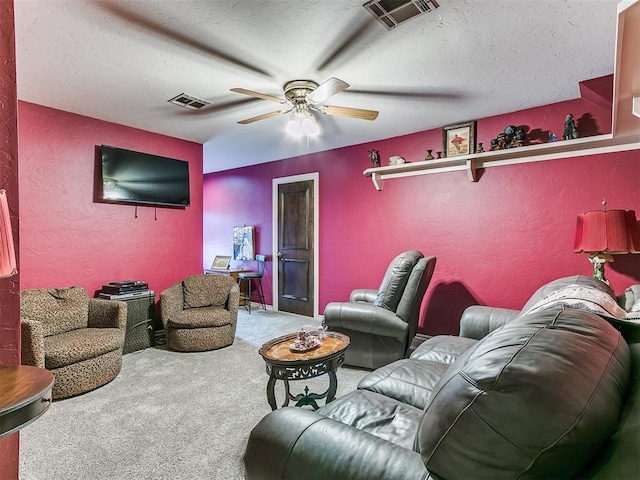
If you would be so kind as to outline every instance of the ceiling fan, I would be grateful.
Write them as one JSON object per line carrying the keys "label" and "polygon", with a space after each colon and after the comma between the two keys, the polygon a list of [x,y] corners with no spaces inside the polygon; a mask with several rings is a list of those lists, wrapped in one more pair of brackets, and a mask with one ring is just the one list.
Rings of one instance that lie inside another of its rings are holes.
{"label": "ceiling fan", "polygon": [[232,88],[230,91],[274,102],[287,106],[283,109],[260,115],[236,122],[244,125],[276,116],[292,113],[288,128],[293,134],[301,134],[313,135],[319,132],[313,111],[319,112],[324,114],[368,120],[375,120],[379,112],[370,110],[321,104],[328,98],[348,88],[349,84],[339,79],[333,77],[321,84],[311,80],[294,80],[286,82],[283,87],[284,98],[265,94],[241,88]]}

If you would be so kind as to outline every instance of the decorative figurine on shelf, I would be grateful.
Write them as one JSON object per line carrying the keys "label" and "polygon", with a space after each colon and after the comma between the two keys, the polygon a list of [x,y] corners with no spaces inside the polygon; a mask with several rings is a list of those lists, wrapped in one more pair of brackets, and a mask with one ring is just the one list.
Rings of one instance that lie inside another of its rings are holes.
{"label": "decorative figurine on shelf", "polygon": [[380,167],[379,151],[375,150],[371,150],[368,152],[371,163],[371,167],[374,168]]}
{"label": "decorative figurine on shelf", "polygon": [[564,126],[563,140],[575,139],[578,138],[578,131],[577,133],[575,122],[571,113],[566,116]]}
{"label": "decorative figurine on shelf", "polygon": [[485,151],[482,142],[479,142],[478,145],[476,153],[483,153]]}
{"label": "decorative figurine on shelf", "polygon": [[430,160],[434,159],[434,156],[432,154],[432,150],[430,149],[428,150],[427,151],[427,155],[425,156],[425,160]]}
{"label": "decorative figurine on shelf", "polygon": [[436,154],[436,159],[441,159],[442,157],[442,153],[441,151],[437,151]]}
{"label": "decorative figurine on shelf", "polygon": [[491,140],[491,149],[492,151],[505,149],[519,147],[523,146],[526,136],[525,130],[523,128],[510,125],[505,128],[504,132],[498,134],[496,138]]}
{"label": "decorative figurine on shelf", "polygon": [[557,135],[555,133],[551,132],[550,131],[549,136],[550,142],[557,142]]}

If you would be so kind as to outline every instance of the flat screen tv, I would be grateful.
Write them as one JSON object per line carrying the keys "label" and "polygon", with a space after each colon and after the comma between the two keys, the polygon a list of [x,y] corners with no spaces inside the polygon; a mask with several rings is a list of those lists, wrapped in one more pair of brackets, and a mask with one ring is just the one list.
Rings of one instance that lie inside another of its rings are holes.
{"label": "flat screen tv", "polygon": [[189,172],[189,164],[185,161],[174,159],[102,145],[101,150],[101,185],[100,200],[105,202],[162,206],[185,207],[190,205]]}

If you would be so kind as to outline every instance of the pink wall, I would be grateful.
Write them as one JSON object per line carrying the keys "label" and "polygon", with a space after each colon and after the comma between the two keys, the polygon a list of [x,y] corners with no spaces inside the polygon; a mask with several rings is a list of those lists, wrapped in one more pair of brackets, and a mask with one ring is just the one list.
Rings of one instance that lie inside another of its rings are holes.
{"label": "pink wall", "polygon": [[[24,102],[19,102],[19,125],[20,173],[22,289],[58,287],[81,285],[92,295],[106,282],[129,279],[145,280],[158,295],[164,289],[188,275],[201,272],[202,246],[202,145],[81,116]],[[138,218],[134,206],[94,203],[94,180],[97,146],[102,144],[189,161],[190,167],[191,206],[185,209],[157,208],[157,218],[153,207],[138,207]]]}
{"label": "pink wall", "polygon": [[[357,287],[376,288],[390,259],[403,250],[414,248],[439,258],[423,309],[421,331],[428,334],[457,333],[460,314],[470,304],[482,304],[518,309],[539,285],[560,276],[591,273],[591,265],[585,256],[572,253],[576,214],[598,208],[605,197],[610,208],[635,209],[640,215],[640,198],[637,194],[640,172],[637,151],[491,168],[482,171],[479,183],[470,183],[465,172],[446,173],[384,181],[384,190],[379,193],[361,172],[369,166],[368,150],[378,149],[384,165],[390,155],[401,155],[409,161],[423,160],[427,149],[441,150],[441,129],[429,131],[265,164],[206,175],[204,182],[204,261],[210,261],[214,254],[231,251],[231,226],[238,224],[256,224],[258,232],[257,250],[271,254],[271,184],[273,178],[317,171],[320,176],[320,312],[328,302],[347,300],[350,290]],[[478,140],[488,147],[491,140],[508,125],[526,126],[535,142],[547,141],[549,131],[553,131],[561,138],[565,115],[572,112],[583,136],[610,132],[610,111],[580,99],[478,120]],[[608,269],[608,275],[617,292],[640,280],[640,255],[619,256]],[[269,304],[272,296],[270,269],[265,279]]]}
{"label": "pink wall", "polygon": [[[0,73],[0,188],[6,188],[12,220],[14,242],[17,250],[19,244],[18,225],[18,145],[16,75],[13,0],[0,0]],[[20,337],[19,302],[20,276],[16,275],[10,278],[0,279],[0,365],[18,365],[20,361]],[[0,439],[0,480],[13,480],[18,478],[19,450],[19,432]],[[17,259],[19,267],[19,256],[17,251]]]}

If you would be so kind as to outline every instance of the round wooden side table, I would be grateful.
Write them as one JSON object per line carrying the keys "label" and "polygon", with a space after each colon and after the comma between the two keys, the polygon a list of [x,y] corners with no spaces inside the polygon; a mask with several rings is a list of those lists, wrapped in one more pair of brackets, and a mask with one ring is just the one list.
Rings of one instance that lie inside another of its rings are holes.
{"label": "round wooden side table", "polygon": [[20,365],[22,366],[0,366],[0,438],[14,433],[43,415],[50,406],[52,401],[52,389],[54,381],[54,375],[47,370],[42,368]]}
{"label": "round wooden side table", "polygon": [[[326,404],[334,400],[337,387],[337,381],[336,370],[344,363],[344,354],[350,342],[349,337],[339,332],[325,331],[309,332],[320,340],[320,347],[301,353],[290,350],[290,346],[295,340],[298,334],[292,333],[272,340],[266,343],[260,348],[259,352],[266,362],[266,370],[270,377],[267,386],[267,398],[272,410],[277,410],[277,405],[274,392],[276,380],[283,380],[285,388],[285,398],[282,406],[288,406],[290,400],[295,401],[295,406],[310,406],[315,410],[319,409],[317,400],[324,399]],[[327,373],[329,377],[329,388],[321,394],[311,393],[306,386],[303,394],[292,395],[289,386],[289,381],[313,378]]]}

